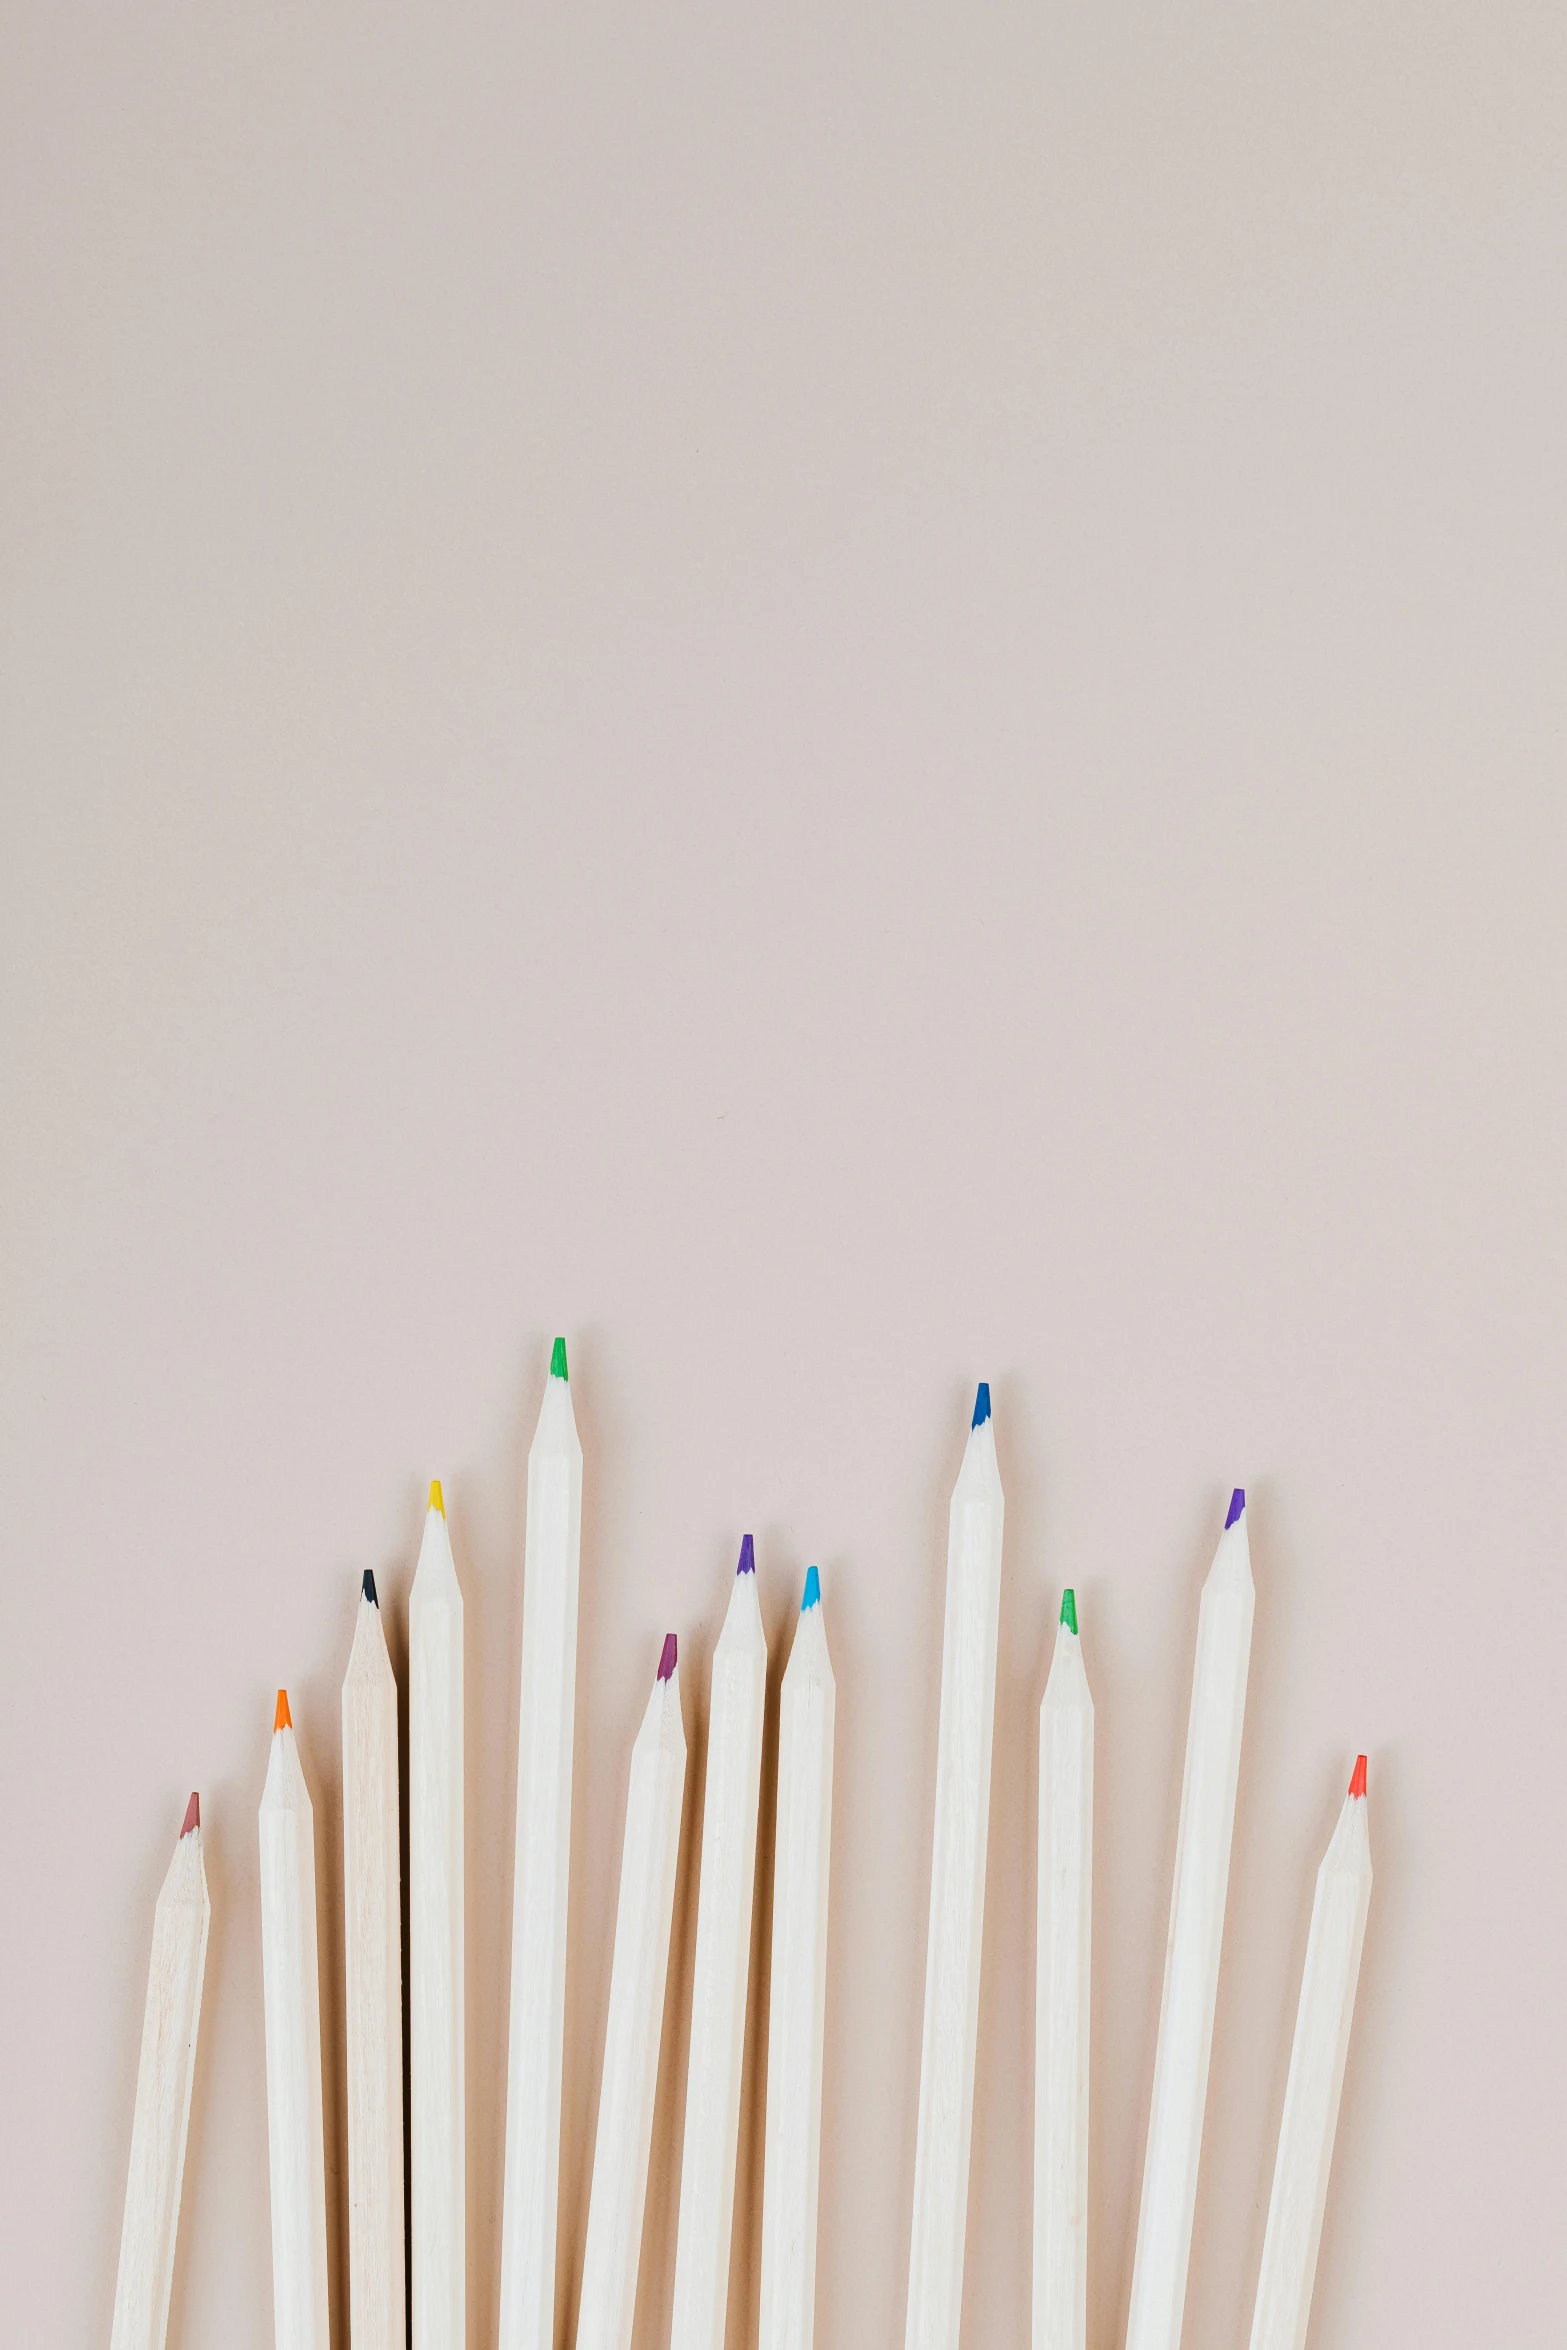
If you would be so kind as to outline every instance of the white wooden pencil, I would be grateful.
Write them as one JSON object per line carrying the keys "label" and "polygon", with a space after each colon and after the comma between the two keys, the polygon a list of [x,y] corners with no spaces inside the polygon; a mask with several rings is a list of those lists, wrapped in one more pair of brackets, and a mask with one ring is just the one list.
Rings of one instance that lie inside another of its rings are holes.
{"label": "white wooden pencil", "polygon": [[210,1914],[202,1848],[198,1795],[193,1793],[156,1903],[111,2337],[111,2350],[164,2350]]}
{"label": "white wooden pencil", "polygon": [[313,1810],[300,1763],[286,1692],[279,1690],[260,1817],[261,1909],[275,2335],[276,2350],[329,2350],[329,2334],[319,1981]]}
{"label": "white wooden pencil", "polygon": [[433,1484],[409,1606],[410,1886],[409,1940],[412,2350],[461,2350],[466,2341],[465,2257],[464,1762],[463,1613],[439,1482]]}
{"label": "white wooden pencil", "polygon": [[1036,1975],[1033,2329],[1034,2350],[1084,2350],[1086,2334],[1094,1709],[1080,1650],[1075,1592],[1063,1593],[1059,1628],[1040,1716]]}
{"label": "white wooden pencil", "polygon": [[666,1637],[655,1683],[632,1751],[608,2013],[576,2338],[577,2350],[629,2350],[633,2325],[653,2121],[687,1754],[681,1711],[675,1634]]}
{"label": "white wooden pencil", "polygon": [[950,1507],[930,1906],[906,2327],[906,2350],[957,2350],[961,2309],[987,1847],[1004,1505],[997,1463],[988,1385],[980,1384],[966,1450]]}
{"label": "white wooden pencil", "polygon": [[1304,2350],[1372,1879],[1366,1799],[1366,1756],[1358,1757],[1341,1815],[1318,1872],[1251,2335],[1251,2350]]}
{"label": "white wooden pencil", "polygon": [[767,1652],[756,1589],[752,1538],[745,1536],[728,1611],[713,1657],[698,1914],[670,2350],[724,2350],[754,1879]]}
{"label": "white wooden pencil", "polygon": [[499,2334],[500,2350],[553,2350],[558,2191],[582,1480],[582,1456],[569,1389],[564,1340],[557,1337],[529,1459],[521,1658]]}
{"label": "white wooden pencil", "polygon": [[810,2350],[813,2342],[835,1707],[835,1684],[827,1648],[818,1570],[813,1564],[806,1575],[800,1620],[781,1688],[761,2264],[759,2350]]}
{"label": "white wooden pencil", "polygon": [[406,2335],[404,2220],[403,2058],[397,1692],[372,1573],[365,1570],[342,1700],[347,2116],[349,2180],[349,2320],[355,2350],[404,2350]]}
{"label": "white wooden pencil", "polygon": [[1236,1489],[1201,1599],[1164,1981],[1127,2336],[1127,2350],[1178,2350],[1181,2336],[1230,1858],[1254,1605],[1243,1490]]}

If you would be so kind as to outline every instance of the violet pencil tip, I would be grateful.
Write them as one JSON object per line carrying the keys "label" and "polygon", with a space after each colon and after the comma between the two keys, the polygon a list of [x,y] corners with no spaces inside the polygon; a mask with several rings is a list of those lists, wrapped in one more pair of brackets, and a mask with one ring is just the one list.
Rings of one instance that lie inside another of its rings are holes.
{"label": "violet pencil tip", "polygon": [[678,1650],[676,1633],[670,1631],[665,1638],[657,1674],[657,1679],[661,1682],[668,1681],[676,1670]]}
{"label": "violet pencil tip", "polygon": [[737,1568],[737,1575],[755,1574],[753,1539],[748,1532],[742,1540]]}
{"label": "violet pencil tip", "polygon": [[1230,1530],[1238,1521],[1245,1510],[1246,1500],[1244,1489],[1238,1487],[1233,1490],[1225,1523],[1225,1531]]}

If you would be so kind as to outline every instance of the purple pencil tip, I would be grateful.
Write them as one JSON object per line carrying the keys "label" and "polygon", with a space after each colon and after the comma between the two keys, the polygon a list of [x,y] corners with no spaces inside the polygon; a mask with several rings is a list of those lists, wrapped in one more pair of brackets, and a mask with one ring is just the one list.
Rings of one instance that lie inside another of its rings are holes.
{"label": "purple pencil tip", "polygon": [[736,1571],[737,1575],[754,1574],[755,1566],[752,1536],[748,1533],[743,1537]]}
{"label": "purple pencil tip", "polygon": [[1225,1531],[1230,1530],[1242,1516],[1245,1508],[1245,1493],[1243,1488],[1234,1488],[1225,1522]]}
{"label": "purple pencil tip", "polygon": [[671,1631],[665,1638],[657,1676],[658,1681],[667,1681],[674,1675],[677,1662],[677,1635]]}

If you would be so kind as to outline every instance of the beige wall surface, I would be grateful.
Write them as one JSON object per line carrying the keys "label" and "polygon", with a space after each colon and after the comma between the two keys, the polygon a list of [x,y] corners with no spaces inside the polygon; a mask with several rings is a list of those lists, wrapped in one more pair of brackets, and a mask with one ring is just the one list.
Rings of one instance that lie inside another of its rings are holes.
{"label": "beige wall surface", "polygon": [[[965,2350],[1027,2339],[1036,1718],[1062,1582],[1075,1583],[1098,1712],[1090,2344],[1117,2350],[1125,2327],[1196,1609],[1230,1483],[1247,1485],[1257,1583],[1256,1638],[1185,2344],[1245,2350],[1313,1876],[1358,1747],[1370,1752],[1376,1880],[1314,2318],[1315,2350],[1473,2350],[1549,2339],[1567,2294],[1562,1799],[1567,1525],[1567,35],[1548,7],[722,12],[12,6],[0,31],[0,2331],[18,2350],[106,2341],[153,1902],[189,1789],[203,1792],[214,1909],[171,2342],[259,2350],[271,2337],[256,1815],[274,1690],[286,1682],[320,1822],[336,2340],[344,2341],[338,1694],[362,1569],[379,1577],[400,1662],[425,1479],[443,1478],[468,1606],[470,2350],[494,2343],[523,1474],[551,1336],[566,1333],[586,1462],[559,2341],[569,2345],[585,2220],[627,1757],[662,1634],[678,1629],[694,1780],[706,1677],[740,1533],[755,1532],[775,1689],[803,1573],[819,1561],[839,1683],[818,2338],[830,2350],[901,2344],[928,1874],[947,1496],[976,1380],[995,1400],[1007,1541],[968,2261]],[[699,1802],[689,1803],[638,2344],[667,2337]],[[729,2350],[754,2339],[763,2055],[754,1981]]]}

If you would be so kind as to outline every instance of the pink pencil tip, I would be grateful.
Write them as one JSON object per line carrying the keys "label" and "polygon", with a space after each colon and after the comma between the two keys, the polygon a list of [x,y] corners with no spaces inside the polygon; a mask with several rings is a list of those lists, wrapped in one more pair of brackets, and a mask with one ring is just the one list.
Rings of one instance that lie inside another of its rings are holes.
{"label": "pink pencil tip", "polygon": [[181,1831],[181,1838],[200,1828],[199,1793],[192,1791]]}
{"label": "pink pencil tip", "polygon": [[1349,1797],[1364,1799],[1367,1793],[1367,1758],[1363,1753],[1357,1759],[1348,1790]]}
{"label": "pink pencil tip", "polygon": [[658,1681],[667,1681],[672,1677],[676,1669],[678,1649],[676,1635],[672,1632],[666,1636],[657,1675]]}

